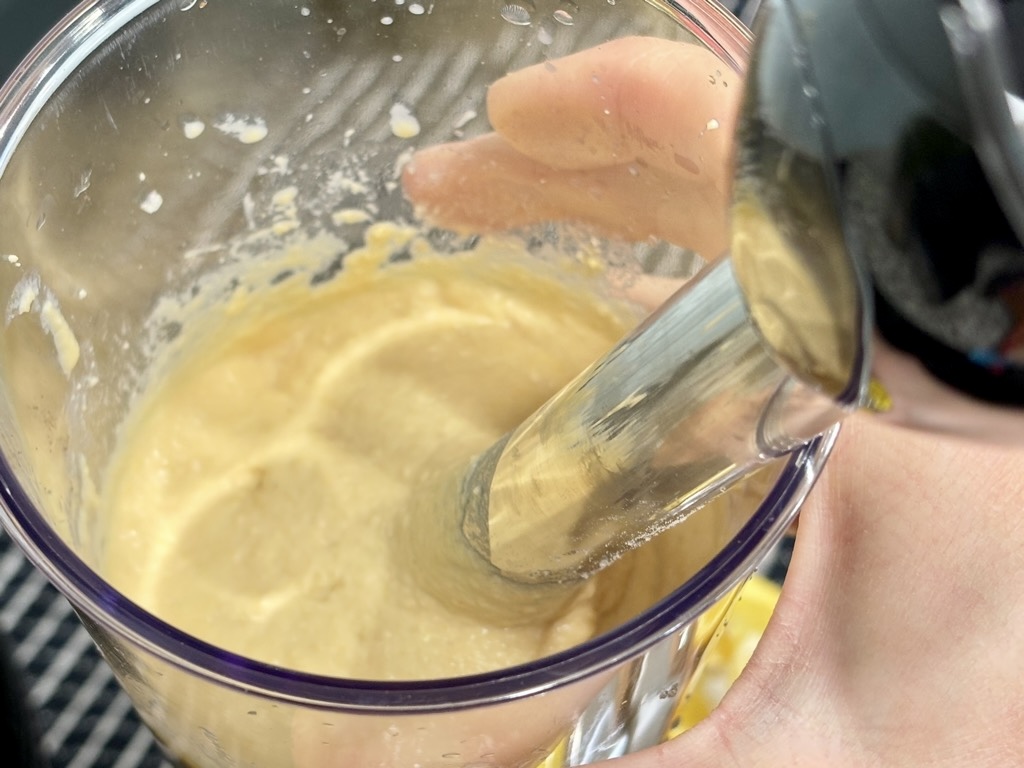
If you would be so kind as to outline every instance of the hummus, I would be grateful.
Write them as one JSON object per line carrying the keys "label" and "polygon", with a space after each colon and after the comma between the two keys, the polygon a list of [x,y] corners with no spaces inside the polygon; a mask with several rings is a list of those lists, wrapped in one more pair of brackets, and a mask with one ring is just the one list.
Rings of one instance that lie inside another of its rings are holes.
{"label": "hummus", "polygon": [[132,409],[103,492],[105,541],[101,570],[116,587],[162,619],[219,647],[276,665],[328,675],[373,679],[443,678],[511,666],[570,647],[593,636],[617,599],[601,593],[601,583],[537,588],[511,584],[495,574],[460,538],[450,488],[476,454],[489,447],[616,341],[636,318],[520,254],[482,251],[445,256],[429,253],[389,265],[394,250],[378,230],[378,244],[349,255],[336,278],[314,285],[296,278],[228,302],[176,340],[170,360]]}

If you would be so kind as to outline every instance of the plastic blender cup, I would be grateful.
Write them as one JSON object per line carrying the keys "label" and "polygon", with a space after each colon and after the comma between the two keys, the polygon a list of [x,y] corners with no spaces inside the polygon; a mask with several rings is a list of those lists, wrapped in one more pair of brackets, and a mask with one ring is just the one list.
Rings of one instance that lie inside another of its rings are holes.
{"label": "plastic blender cup", "polygon": [[[486,131],[485,87],[506,72],[627,35],[646,35],[706,46],[721,60],[723,71],[741,72],[750,37],[733,17],[712,1],[485,2],[469,0],[400,3],[262,0],[98,0],[81,4],[46,37],[0,91],[0,290],[8,308],[0,339],[0,468],[3,524],[28,556],[71,601],[141,715],[176,761],[193,766],[495,766],[578,765],[635,751],[660,741],[721,615],[719,608],[785,532],[829,452],[830,436],[813,442],[770,468],[771,480],[756,498],[739,493],[730,515],[719,515],[674,567],[671,584],[643,613],[578,647],[519,667],[458,679],[390,683],[330,678],[275,667],[213,647],[148,613],[109,585],[95,567],[102,534],[81,503],[102,473],[153,343],[180,330],[153,324],[153,307],[165,296],[181,293],[231,259],[260,263],[265,245],[250,236],[280,224],[273,197],[284,185],[296,188],[298,230],[331,229],[346,242],[359,243],[365,224],[331,216],[357,196],[383,220],[412,217],[397,180],[402,160],[414,148]],[[607,250],[618,266],[681,280],[694,272],[694,256],[662,243]],[[395,104],[415,117],[419,133],[412,138],[392,129]],[[360,177],[360,190],[337,180]]]}

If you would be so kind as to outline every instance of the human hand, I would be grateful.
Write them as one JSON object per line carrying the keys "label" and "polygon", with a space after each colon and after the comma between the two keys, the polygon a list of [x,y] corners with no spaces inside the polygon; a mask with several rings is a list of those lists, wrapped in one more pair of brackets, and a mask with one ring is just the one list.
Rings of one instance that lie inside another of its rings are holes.
{"label": "human hand", "polygon": [[742,81],[705,48],[656,39],[629,37],[510,74],[493,84],[488,94],[488,116],[495,132],[471,140],[421,149],[403,171],[404,190],[425,218],[440,225],[477,232],[489,232],[551,220],[580,222],[608,235],[628,240],[665,239],[713,258],[725,251],[729,150]]}
{"label": "human hand", "polygon": [[[705,721],[671,743],[614,762],[616,768],[836,766],[1024,766],[1024,605],[1016,576],[1024,571],[1024,452],[911,433],[857,415],[849,419],[820,482],[803,510],[792,564],[776,612],[750,664],[719,707]],[[629,38],[510,76],[493,85],[487,106],[496,134],[421,151],[405,171],[405,190],[425,215],[446,226],[487,231],[556,219],[583,222],[607,234],[633,239],[663,238],[713,256],[725,250],[729,149],[741,82],[698,46]]]}
{"label": "human hand", "polygon": [[848,420],[822,477],[802,510],[793,559],[774,615],[750,663],[715,712],[678,740],[614,763],[615,768],[727,768],[914,766],[1024,766],[1024,680],[1024,602],[1017,576],[1024,567],[1024,528],[1019,519],[1024,503],[1024,451],[973,444],[897,428],[859,414]]}

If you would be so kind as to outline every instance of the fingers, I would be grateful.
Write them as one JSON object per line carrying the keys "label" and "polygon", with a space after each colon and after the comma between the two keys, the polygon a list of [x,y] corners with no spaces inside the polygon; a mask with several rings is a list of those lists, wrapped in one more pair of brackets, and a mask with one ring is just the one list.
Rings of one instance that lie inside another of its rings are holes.
{"label": "fingers", "polygon": [[556,168],[518,152],[504,137],[492,134],[465,142],[436,146],[420,151],[403,171],[403,187],[422,217],[438,225],[462,231],[491,232],[547,221],[565,221],[587,225],[604,235],[629,240],[664,239],[707,255],[719,255],[726,246],[726,205],[724,195],[713,187],[651,167],[615,165],[587,170]]}
{"label": "fingers", "polygon": [[713,258],[727,246],[726,216],[730,142],[740,90],[739,76],[727,71],[713,54],[699,46],[651,38],[629,37],[507,75],[492,85],[488,95],[488,115],[498,134],[421,150],[403,172],[404,189],[421,216],[443,227],[488,233],[548,221],[566,221],[589,226],[607,237],[636,241],[661,238]]}
{"label": "fingers", "polygon": [[512,73],[492,84],[488,96],[488,114],[494,129],[522,153],[553,168],[590,169],[634,162],[722,186],[741,86],[738,76],[725,68],[714,54],[700,46],[653,38],[633,37],[619,39],[566,57]]}

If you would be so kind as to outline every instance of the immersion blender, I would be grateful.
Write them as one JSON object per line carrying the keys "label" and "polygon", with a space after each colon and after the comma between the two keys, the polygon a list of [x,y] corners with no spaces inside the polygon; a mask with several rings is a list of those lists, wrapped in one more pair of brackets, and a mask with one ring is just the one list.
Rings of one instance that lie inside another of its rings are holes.
{"label": "immersion blender", "polygon": [[690,282],[615,348],[475,462],[462,484],[463,532],[473,547],[509,579],[529,583],[573,581],[585,577],[674,523],[762,465],[806,442],[855,409],[866,408],[911,427],[1004,442],[1024,443],[1024,105],[1024,53],[1014,58],[1011,40],[1024,47],[1024,0],[773,0],[763,5],[754,21],[755,45],[746,81],[736,141],[731,252]]}

